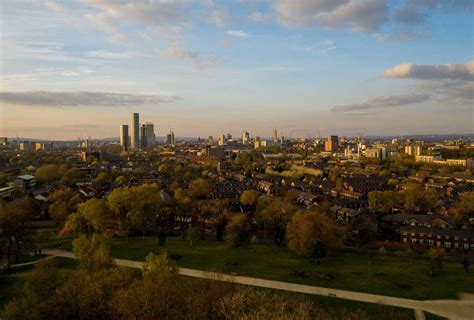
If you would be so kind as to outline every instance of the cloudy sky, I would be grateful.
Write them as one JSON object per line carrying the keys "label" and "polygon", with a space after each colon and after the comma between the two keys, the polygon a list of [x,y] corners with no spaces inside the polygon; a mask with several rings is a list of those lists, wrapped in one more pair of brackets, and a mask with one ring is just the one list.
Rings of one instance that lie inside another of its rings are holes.
{"label": "cloudy sky", "polygon": [[133,0],[2,0],[0,7],[0,135],[57,139],[117,137],[119,125],[128,122],[131,112],[140,112],[141,122],[154,121],[157,135],[163,135],[171,127],[178,136],[214,136],[228,132],[239,136],[244,129],[253,135],[270,136],[275,127],[286,136],[379,134],[474,133],[474,25],[473,0]]}

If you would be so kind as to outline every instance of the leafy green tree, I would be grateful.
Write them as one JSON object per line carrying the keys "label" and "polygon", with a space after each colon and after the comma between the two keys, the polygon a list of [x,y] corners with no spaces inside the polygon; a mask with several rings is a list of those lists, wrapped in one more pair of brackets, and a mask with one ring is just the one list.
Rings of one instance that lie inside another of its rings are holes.
{"label": "leafy green tree", "polygon": [[392,208],[398,207],[400,200],[398,193],[391,191],[372,191],[368,193],[368,197],[369,207],[376,212],[387,213],[391,212]]}
{"label": "leafy green tree", "polygon": [[455,212],[456,216],[460,218],[462,220],[467,220],[471,218],[474,218],[474,192],[467,192],[461,194],[455,206]]}
{"label": "leafy green tree", "polygon": [[100,200],[96,198],[92,198],[83,203],[78,206],[78,211],[68,216],[63,233],[68,233],[71,231],[76,234],[85,234],[89,235],[95,233],[102,233],[113,226],[113,221],[111,212],[103,200]]}
{"label": "leafy green tree", "polygon": [[171,165],[164,163],[166,164],[162,164],[158,167],[158,171],[163,174],[169,174],[171,173],[173,169]]}
{"label": "leafy green tree", "polygon": [[250,225],[247,216],[244,214],[240,214],[233,216],[226,228],[226,241],[234,246],[244,246],[250,244]]}
{"label": "leafy green tree", "polygon": [[259,198],[259,195],[257,191],[255,190],[247,190],[243,192],[240,198],[240,200],[241,204],[246,205],[257,206]]}
{"label": "leafy green tree", "polygon": [[339,232],[333,220],[326,214],[317,210],[306,210],[304,211],[298,212],[294,215],[289,223],[287,228],[288,248],[299,254],[308,256],[317,254],[319,252],[324,252],[327,248],[331,248],[339,244],[340,242]]}
{"label": "leafy green tree", "polygon": [[66,187],[67,188],[58,189],[54,191],[49,195],[48,200],[50,203],[48,209],[52,217],[57,223],[61,224],[65,222],[69,214],[73,213],[77,210],[78,204],[82,202],[81,198],[70,188]]}
{"label": "leafy green tree", "polygon": [[188,242],[191,247],[193,246],[194,242],[196,239],[196,231],[195,227],[189,226],[188,226],[186,234],[186,237]]}
{"label": "leafy green tree", "polygon": [[198,179],[192,181],[189,186],[188,191],[191,197],[195,199],[206,199],[210,193],[210,188],[209,183],[206,179],[202,178],[198,178]]}
{"label": "leafy green tree", "polygon": [[440,248],[431,248],[427,253],[428,260],[429,264],[429,273],[432,278],[435,274],[439,274],[443,266],[444,257],[445,253],[444,249]]}
{"label": "leafy green tree", "polygon": [[290,203],[285,201],[280,198],[274,198],[270,201],[266,200],[259,206],[258,211],[257,209],[259,218],[266,226],[270,226],[274,232],[274,242],[277,246],[281,246],[285,243],[286,239],[286,228],[288,223],[296,212],[296,207]]}
{"label": "leafy green tree", "polygon": [[75,257],[81,264],[83,268],[89,271],[97,271],[102,269],[107,268],[111,265],[112,261],[110,251],[110,247],[108,241],[106,237],[102,235],[95,234],[90,237],[83,235],[76,239],[72,241],[73,248],[73,252]]}
{"label": "leafy green tree", "polygon": [[4,253],[7,259],[7,271],[10,271],[12,257],[15,256],[17,262],[18,262],[22,247],[22,243],[28,243],[31,239],[31,222],[35,216],[36,210],[32,199],[28,198],[24,198],[18,202],[11,202],[4,205],[0,208],[0,228],[1,232],[0,235],[2,242],[0,242],[0,247],[2,247],[4,242]]}
{"label": "leafy green tree", "polygon": [[169,259],[166,251],[165,251],[158,255],[151,253],[150,252],[147,256],[144,263],[143,262],[142,269],[143,275],[148,276],[155,274],[161,274],[178,275],[178,269],[174,260]]}
{"label": "leafy green tree", "polygon": [[45,183],[47,184],[55,181],[60,179],[61,177],[60,171],[58,166],[54,164],[47,164],[49,165],[40,166],[42,167],[38,168],[35,174],[36,180],[40,183]]}

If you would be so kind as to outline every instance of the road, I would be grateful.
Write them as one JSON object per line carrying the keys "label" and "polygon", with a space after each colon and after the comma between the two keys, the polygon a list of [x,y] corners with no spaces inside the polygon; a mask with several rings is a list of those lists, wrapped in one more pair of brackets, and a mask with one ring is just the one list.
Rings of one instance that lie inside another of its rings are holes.
{"label": "road", "polygon": [[[468,294],[463,294],[460,300],[415,300],[351,291],[312,286],[270,280],[225,274],[185,268],[179,268],[179,274],[192,277],[222,281],[265,288],[337,298],[384,305],[411,309],[415,310],[415,315],[417,319],[424,319],[424,311],[450,319],[469,320],[474,319],[474,295]],[[120,259],[114,259],[114,263],[121,266],[136,268],[141,268],[144,262]],[[45,252],[46,255],[69,258],[74,258],[74,253],[63,250],[53,249]]]}

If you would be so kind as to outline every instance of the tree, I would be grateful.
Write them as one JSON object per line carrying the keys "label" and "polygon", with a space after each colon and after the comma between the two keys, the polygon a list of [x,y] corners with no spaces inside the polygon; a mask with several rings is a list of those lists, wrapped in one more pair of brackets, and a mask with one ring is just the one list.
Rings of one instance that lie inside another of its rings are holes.
{"label": "tree", "polygon": [[250,240],[250,227],[248,219],[245,214],[237,214],[231,219],[226,228],[226,241],[231,244],[235,246],[244,246],[249,244]]}
{"label": "tree", "polygon": [[317,210],[306,210],[295,213],[287,227],[288,248],[298,254],[303,255],[312,256],[318,259],[319,254],[325,252],[326,248],[331,248],[339,244],[339,232],[333,220],[326,214]]}
{"label": "tree", "polygon": [[163,231],[168,221],[168,217],[170,213],[165,204],[160,192],[160,187],[156,184],[144,184],[139,186],[135,186],[130,188],[116,188],[111,192],[107,198],[109,207],[113,213],[114,217],[117,222],[120,233],[128,234],[131,232],[139,232],[144,233],[147,224],[160,227]]}
{"label": "tree", "polygon": [[82,202],[81,198],[70,188],[66,187],[67,188],[58,189],[52,192],[48,198],[48,200],[51,204],[49,205],[48,209],[53,218],[56,222],[61,224],[65,222],[69,214],[76,212],[78,204]]}
{"label": "tree", "polygon": [[463,263],[463,268],[466,273],[469,271],[470,263],[469,258],[465,257],[463,259],[462,265]]}
{"label": "tree", "polygon": [[199,178],[197,179],[192,181],[189,186],[188,191],[191,197],[195,199],[206,199],[208,196],[210,192],[210,188],[209,184],[207,180],[203,178]]}
{"label": "tree", "polygon": [[111,265],[112,261],[110,253],[110,248],[107,240],[105,236],[95,234],[90,237],[83,235],[76,239],[72,241],[73,248],[73,252],[76,259],[80,261],[82,267],[89,271],[97,271],[102,269],[107,268]]}
{"label": "tree", "polygon": [[94,233],[102,233],[112,226],[112,216],[110,211],[104,201],[96,198],[92,198],[83,203],[78,206],[78,211],[68,216],[63,233],[71,231],[77,234],[85,234],[90,235]]}
{"label": "tree", "polygon": [[259,218],[263,223],[268,225],[273,228],[274,232],[274,242],[277,246],[281,246],[285,243],[286,237],[286,228],[288,223],[296,212],[296,208],[291,204],[285,201],[280,198],[275,198],[270,201],[268,200],[262,202],[257,211],[258,211]]}
{"label": "tree", "polygon": [[427,256],[429,260],[429,273],[431,277],[432,277],[440,272],[443,266],[444,256],[445,252],[444,249],[440,248],[432,248],[427,252]]}
{"label": "tree", "polygon": [[474,218],[474,192],[467,192],[461,194],[458,201],[457,202],[455,208],[455,212],[456,216],[460,218],[462,220],[467,220],[471,218]]}
{"label": "tree", "polygon": [[152,253],[149,253],[146,258],[144,264],[143,262],[142,269],[143,275],[148,276],[155,274],[159,274],[178,275],[178,269],[176,265],[175,261],[169,259],[166,250],[159,255],[156,255]]}
{"label": "tree", "polygon": [[74,185],[78,180],[84,176],[84,173],[78,168],[71,168],[65,172],[60,181],[60,183],[61,185],[70,186]]}
{"label": "tree", "polygon": [[257,206],[259,198],[259,195],[257,191],[255,190],[247,190],[243,192],[240,198],[240,200],[241,204],[246,205]]}
{"label": "tree", "polygon": [[93,184],[102,188],[109,184],[111,180],[110,176],[105,172],[99,172],[94,180],[93,179]]}
{"label": "tree", "polygon": [[145,169],[140,167],[136,167],[138,168],[133,169],[133,174],[136,175],[144,175],[145,173]]}
{"label": "tree", "polygon": [[421,189],[421,186],[417,183],[408,183],[405,187],[405,189],[402,194],[403,198],[403,202],[405,210],[409,213],[413,213],[418,210],[420,209],[420,205],[423,198],[423,193]]}
{"label": "tree", "polygon": [[186,234],[186,237],[188,241],[190,246],[192,247],[194,242],[196,238],[196,231],[195,227],[189,226],[188,226]]}
{"label": "tree", "polygon": [[171,165],[164,163],[166,164],[161,164],[158,168],[158,172],[164,174],[169,174],[172,172],[172,168]]}
{"label": "tree", "polygon": [[61,177],[58,166],[54,164],[47,164],[49,165],[42,166],[38,168],[35,174],[36,180],[41,183],[45,183],[47,184],[60,179]]}
{"label": "tree", "polygon": [[7,259],[7,271],[10,271],[12,257],[15,255],[17,263],[18,262],[22,247],[22,245],[30,241],[30,223],[35,215],[35,207],[32,199],[28,198],[25,198],[20,201],[15,203],[11,202],[0,208],[0,236],[3,243],[0,243],[0,249],[5,242],[5,251]]}
{"label": "tree", "polygon": [[387,213],[391,212],[393,208],[399,206],[400,198],[397,192],[391,191],[372,191],[368,193],[369,207],[376,212]]}

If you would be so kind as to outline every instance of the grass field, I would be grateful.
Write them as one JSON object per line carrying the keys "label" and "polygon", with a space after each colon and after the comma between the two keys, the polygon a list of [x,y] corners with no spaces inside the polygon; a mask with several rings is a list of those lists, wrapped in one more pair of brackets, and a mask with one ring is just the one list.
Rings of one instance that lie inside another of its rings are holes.
{"label": "grass field", "polygon": [[[286,299],[309,300],[316,304],[321,305],[324,309],[328,309],[342,313],[345,311],[350,312],[357,312],[369,319],[380,319],[380,314],[384,314],[386,319],[395,319],[399,320],[408,319],[414,319],[413,311],[405,309],[389,307],[347,300],[343,300],[327,297],[314,296],[288,292],[283,292],[278,292]],[[14,269],[11,274],[0,274],[0,311],[9,300],[17,295],[21,295],[23,286],[34,266],[26,266]],[[56,258],[58,267],[60,268],[64,277],[67,277],[69,272],[78,266],[73,260],[65,258]],[[188,278],[188,281],[205,281],[201,279]],[[428,319],[433,320],[440,319],[429,315]]]}
{"label": "grass field", "polygon": [[[423,300],[448,298],[455,299],[457,291],[474,292],[474,271],[465,273],[461,264],[445,263],[441,275],[431,278],[428,274],[427,260],[413,260],[411,267],[406,259],[395,257],[389,257],[373,258],[370,265],[366,256],[352,253],[341,254],[334,254],[323,259],[321,264],[317,265],[305,258],[296,255],[284,248],[278,248],[271,245],[260,245],[241,248],[234,248],[224,243],[213,241],[195,241],[193,247],[189,246],[188,242],[180,238],[168,238],[165,246],[159,246],[156,238],[147,237],[146,238],[114,239],[111,241],[112,253],[114,257],[133,260],[143,260],[149,252],[158,253],[164,249],[182,267],[221,272],[319,286]],[[44,248],[53,247],[59,244],[66,250],[71,250],[70,238],[57,238],[53,232],[44,231],[44,233],[37,236],[36,240]],[[323,273],[335,277],[331,280],[304,278],[295,275],[294,271],[310,271],[314,273]]]}

